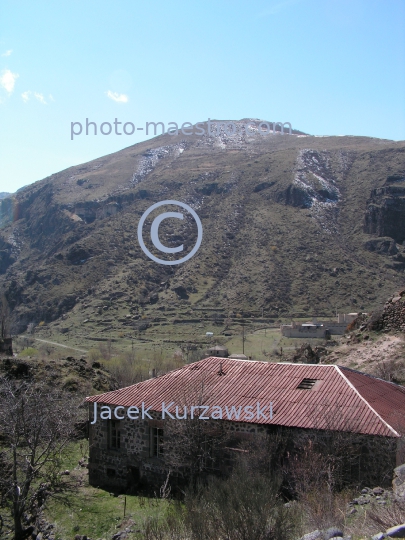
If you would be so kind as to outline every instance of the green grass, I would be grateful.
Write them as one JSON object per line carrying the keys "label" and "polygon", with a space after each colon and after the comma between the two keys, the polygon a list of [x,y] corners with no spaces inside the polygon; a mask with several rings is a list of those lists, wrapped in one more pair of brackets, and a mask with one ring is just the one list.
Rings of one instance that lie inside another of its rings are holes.
{"label": "green grass", "polygon": [[88,482],[87,468],[78,467],[78,461],[87,451],[87,441],[71,444],[67,454],[64,459],[62,469],[69,469],[71,473],[67,480],[71,485],[71,490],[64,495],[48,501],[45,513],[48,521],[55,525],[55,538],[62,540],[73,538],[76,534],[87,535],[93,539],[110,537],[114,533],[119,531],[122,524],[125,529],[124,512],[124,506],[126,497],[126,512],[125,519],[131,519],[136,523],[133,527],[134,531],[142,529],[142,524],[147,517],[161,517],[167,509],[167,502],[159,499],[146,498],[132,495],[113,496],[108,491],[90,486]]}
{"label": "green grass", "polygon": [[[290,355],[294,352],[296,347],[300,347],[301,344],[309,342],[313,346],[321,344],[325,340],[312,338],[308,339],[292,338],[283,337],[279,328],[267,328],[254,331],[253,333],[245,333],[245,346],[244,348],[246,356],[251,356],[253,360],[266,360],[270,359],[279,361],[282,359],[274,353],[280,353],[281,347],[283,350],[283,356]],[[225,343],[231,353],[242,353],[242,334],[234,336]]]}
{"label": "green grass", "polygon": [[37,355],[39,351],[36,349],[32,347],[28,347],[19,353],[19,355],[20,357],[35,356]]}

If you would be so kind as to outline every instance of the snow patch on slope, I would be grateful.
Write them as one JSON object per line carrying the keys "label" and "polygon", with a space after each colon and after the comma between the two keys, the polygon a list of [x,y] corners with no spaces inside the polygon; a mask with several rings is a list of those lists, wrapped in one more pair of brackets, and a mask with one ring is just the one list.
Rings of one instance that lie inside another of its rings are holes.
{"label": "snow patch on slope", "polygon": [[297,166],[294,177],[293,184],[306,194],[307,207],[311,209],[311,214],[318,222],[324,231],[328,233],[337,233],[337,221],[338,205],[341,195],[339,188],[336,182],[336,178],[333,173],[328,155],[324,153],[309,149],[304,149],[299,152],[297,160]]}
{"label": "snow patch on slope", "polygon": [[180,156],[188,146],[187,142],[183,141],[178,144],[170,145],[149,149],[142,155],[137,165],[136,171],[135,171],[131,180],[131,185],[132,187],[138,184],[148,176],[154,169],[160,160],[170,156],[176,158]]}

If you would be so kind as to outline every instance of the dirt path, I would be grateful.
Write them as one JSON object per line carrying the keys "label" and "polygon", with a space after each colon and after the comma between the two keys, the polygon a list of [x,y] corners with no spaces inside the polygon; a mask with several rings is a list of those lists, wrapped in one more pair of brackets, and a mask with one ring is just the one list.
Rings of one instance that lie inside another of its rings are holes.
{"label": "dirt path", "polygon": [[89,351],[81,349],[72,347],[54,342],[37,338],[34,338],[35,340],[52,345],[61,347],[73,350],[79,352],[86,353]]}

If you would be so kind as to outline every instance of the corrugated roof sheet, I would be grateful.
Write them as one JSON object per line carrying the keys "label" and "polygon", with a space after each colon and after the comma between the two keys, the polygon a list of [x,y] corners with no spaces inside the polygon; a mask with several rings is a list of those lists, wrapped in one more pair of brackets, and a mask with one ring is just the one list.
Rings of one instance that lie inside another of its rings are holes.
{"label": "corrugated roof sheet", "polygon": [[[96,402],[108,405],[135,406],[141,407],[142,402],[153,411],[161,411],[163,401],[166,405],[175,402],[169,410],[173,412],[177,404],[181,412],[183,405],[204,405],[224,407],[252,406],[256,410],[257,401],[262,406],[273,404],[273,417],[242,421],[302,428],[327,429],[385,436],[398,437],[400,433],[405,433],[405,388],[347,368],[333,365],[273,363],[225,358],[208,357],[198,362],[190,364],[161,376],[118,390],[86,398],[87,402]],[[316,384],[309,390],[297,388],[303,379],[316,379]]]}

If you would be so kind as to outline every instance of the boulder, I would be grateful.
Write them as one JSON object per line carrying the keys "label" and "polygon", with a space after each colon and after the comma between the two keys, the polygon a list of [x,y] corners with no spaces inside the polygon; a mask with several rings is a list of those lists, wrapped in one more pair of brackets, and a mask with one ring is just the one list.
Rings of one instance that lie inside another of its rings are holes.
{"label": "boulder", "polygon": [[343,531],[340,529],[335,527],[331,527],[324,532],[324,540],[330,540],[337,537],[337,538],[341,538],[345,535],[343,535]]}
{"label": "boulder", "polygon": [[384,493],[384,489],[380,487],[376,487],[372,489],[373,493],[373,494],[379,496],[377,495],[382,495]]}
{"label": "boulder", "polygon": [[112,540],[123,540],[127,538],[127,532],[123,531],[117,533],[112,536]]}
{"label": "boulder", "polygon": [[399,466],[394,469],[394,474],[393,483],[392,481],[394,495],[398,497],[405,497],[405,464]]}
{"label": "boulder", "polygon": [[313,531],[313,532],[305,534],[304,536],[299,539],[301,540],[323,540],[323,536],[321,532],[322,531],[317,530]]}
{"label": "boulder", "polygon": [[398,525],[387,529],[386,533],[385,533],[387,537],[392,538],[405,538],[405,522],[404,524]]}

